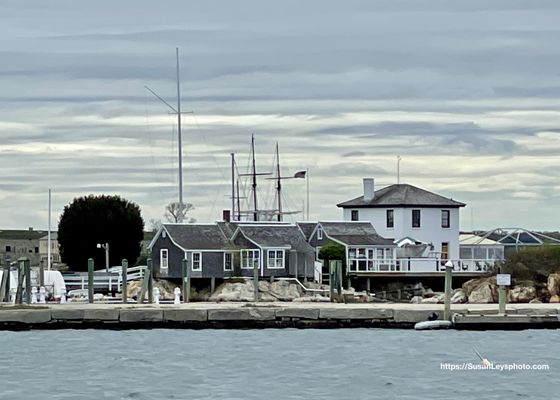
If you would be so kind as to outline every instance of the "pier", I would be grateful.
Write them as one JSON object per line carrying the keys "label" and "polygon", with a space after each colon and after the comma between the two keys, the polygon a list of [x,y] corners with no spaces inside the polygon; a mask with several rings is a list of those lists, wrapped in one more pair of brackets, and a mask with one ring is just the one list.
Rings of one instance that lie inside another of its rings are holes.
{"label": "pier", "polygon": [[[178,304],[131,304],[75,303],[42,305],[0,306],[0,330],[53,329],[146,329],[161,328],[212,329],[296,328],[413,328],[415,323],[435,318],[442,319],[444,314],[444,306],[435,304],[366,303],[362,304],[320,303],[200,303]],[[505,315],[499,314],[497,304],[462,304],[451,306],[453,328],[475,330],[498,329],[560,328],[560,304],[526,304],[508,305]]]}

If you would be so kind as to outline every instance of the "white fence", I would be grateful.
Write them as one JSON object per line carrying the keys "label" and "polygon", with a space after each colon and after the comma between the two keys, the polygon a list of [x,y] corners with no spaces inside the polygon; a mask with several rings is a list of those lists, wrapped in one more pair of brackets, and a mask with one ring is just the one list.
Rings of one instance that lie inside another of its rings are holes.
{"label": "white fence", "polygon": [[[106,289],[110,292],[116,291],[120,292],[122,288],[122,267],[118,267],[114,267],[109,270],[109,275],[105,272],[100,273],[98,272],[94,273],[93,280],[93,288]],[[68,274],[63,276],[66,286],[68,290],[79,289],[88,289],[88,277],[87,273],[80,273],[78,274]],[[127,281],[137,280],[143,278],[146,269],[146,265],[127,268]]]}

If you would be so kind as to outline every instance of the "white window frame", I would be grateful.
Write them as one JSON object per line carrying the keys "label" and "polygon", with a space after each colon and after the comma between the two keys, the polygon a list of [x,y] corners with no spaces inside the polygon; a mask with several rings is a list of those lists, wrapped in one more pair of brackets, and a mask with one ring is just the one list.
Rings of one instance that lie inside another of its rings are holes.
{"label": "white window frame", "polygon": [[[396,261],[393,254],[393,249],[388,247],[352,247],[348,249],[348,267],[349,272],[374,272],[381,271],[380,267],[382,266],[386,267],[388,271],[396,271]],[[365,266],[365,269],[360,269],[360,265]]]}
{"label": "white window frame", "polygon": [[[160,249],[160,269],[163,269],[167,270],[169,266],[169,253],[168,249]],[[164,253],[165,255],[165,266],[163,262],[164,258]]]}
{"label": "white window frame", "polygon": [[[234,254],[231,252],[224,252],[223,259],[223,270],[226,271],[233,271]],[[230,269],[226,268],[226,259],[229,254],[230,258]]]}
{"label": "white window frame", "polygon": [[[411,228],[414,229],[421,229],[422,223],[421,224],[422,216],[421,209],[412,209],[411,212]],[[418,226],[414,226],[414,216],[416,210],[418,213]]]}
{"label": "white window frame", "polygon": [[[202,270],[202,252],[192,252],[191,255],[191,270],[197,272],[203,271]],[[198,263],[198,267],[195,268],[195,260],[194,262],[195,255],[198,255],[199,257]]]}
{"label": "white window frame", "polygon": [[319,227],[317,231],[317,240],[322,240],[323,238],[323,231],[321,227]]}
{"label": "white window frame", "polygon": [[[260,249],[248,249],[244,250],[241,250],[241,269],[251,270],[254,269],[254,264],[256,260],[260,270],[261,263],[260,262]],[[251,260],[251,262],[248,261]]]}
{"label": "white window frame", "polygon": [[[267,252],[267,269],[284,269],[285,267],[285,250],[283,249],[268,249]],[[277,266],[277,261],[278,261],[281,260],[281,266]],[[274,257],[270,257],[271,253],[273,253]],[[281,257],[278,257],[279,253],[281,254]],[[273,260],[272,264],[271,265],[271,260]]]}
{"label": "white window frame", "polygon": [[[450,229],[451,227],[451,211],[447,209],[443,209],[442,211],[441,209],[441,228],[444,229]],[[444,226],[444,214],[447,214],[447,226]]]}

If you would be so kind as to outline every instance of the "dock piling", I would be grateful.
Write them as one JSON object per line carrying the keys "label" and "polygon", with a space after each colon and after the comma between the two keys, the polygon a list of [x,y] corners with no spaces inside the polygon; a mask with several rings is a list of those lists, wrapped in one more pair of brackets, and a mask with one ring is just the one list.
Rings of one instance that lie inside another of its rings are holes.
{"label": "dock piling", "polygon": [[88,303],[93,304],[94,300],[94,259],[89,257],[88,262]]}
{"label": "dock piling", "polygon": [[444,305],[444,314],[443,319],[447,321],[451,320],[450,304],[451,304],[452,280],[452,272],[453,268],[452,264],[449,260],[445,266],[445,279],[444,286],[445,284]]}
{"label": "dock piling", "polygon": [[123,259],[121,264],[122,266],[122,271],[121,275],[122,283],[122,290],[121,288],[122,294],[122,302],[127,305],[128,299],[127,275],[128,263],[127,259]]}
{"label": "dock piling", "polygon": [[258,280],[259,280],[259,267],[258,263],[255,263],[253,270],[253,274],[254,294],[254,301],[257,302],[259,301]]}
{"label": "dock piling", "polygon": [[147,271],[146,271],[148,275],[148,288],[147,286],[148,294],[148,303],[152,304],[153,302],[154,304],[154,300],[153,273],[153,261],[150,257],[147,260]]}

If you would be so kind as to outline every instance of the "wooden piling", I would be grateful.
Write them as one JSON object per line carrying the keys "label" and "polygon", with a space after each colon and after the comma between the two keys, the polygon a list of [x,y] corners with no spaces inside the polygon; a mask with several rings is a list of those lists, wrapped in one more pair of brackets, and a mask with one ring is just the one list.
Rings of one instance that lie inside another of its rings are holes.
{"label": "wooden piling", "polygon": [[25,277],[25,284],[26,302],[27,304],[31,304],[32,297],[31,296],[31,274],[30,261],[29,259],[24,257],[23,261],[23,265]]}
{"label": "wooden piling", "polygon": [[258,287],[259,273],[259,267],[258,263],[256,263],[253,270],[254,270],[253,278],[254,288],[254,301],[257,302],[259,301]]}
{"label": "wooden piling", "polygon": [[190,300],[190,283],[188,267],[188,261],[185,257],[181,262],[182,268],[182,275],[183,297],[183,301],[187,304]]}
{"label": "wooden piling", "polygon": [[127,259],[123,259],[121,263],[122,267],[122,271],[121,275],[122,283],[121,281],[122,287],[121,291],[122,295],[122,302],[127,305],[128,299],[128,294],[127,275],[128,263]]}
{"label": "wooden piling", "polygon": [[450,308],[451,303],[452,283],[452,272],[453,268],[451,265],[447,266],[446,264],[445,273],[445,279],[444,286],[445,284],[444,313],[443,319],[447,321],[451,321],[451,312]]}
{"label": "wooden piling", "polygon": [[22,304],[23,292],[23,285],[25,277],[24,270],[23,262],[23,258],[19,258],[17,262],[18,274],[17,286],[16,291],[15,304]]}
{"label": "wooden piling", "polygon": [[44,287],[44,262],[45,261],[41,260],[39,266],[39,285],[40,287]]}
{"label": "wooden piling", "polygon": [[148,258],[147,261],[148,270],[147,268],[148,280],[148,286],[147,288],[148,292],[148,301],[151,305],[154,301],[153,294],[153,262],[151,258]]}
{"label": "wooden piling", "polygon": [[94,301],[94,259],[89,257],[88,262],[88,301],[91,305]]}
{"label": "wooden piling", "polygon": [[506,293],[505,286],[499,284],[498,288],[498,292],[499,310],[499,314],[505,315],[506,311]]}
{"label": "wooden piling", "polygon": [[215,277],[211,277],[211,281],[210,283],[211,285],[210,292],[211,296],[214,292],[215,290]]}
{"label": "wooden piling", "polygon": [[4,264],[3,269],[2,279],[0,283],[0,302],[8,302],[9,300],[10,284],[10,267],[9,265],[5,265]]}
{"label": "wooden piling", "polygon": [[335,265],[333,260],[329,260],[329,291],[330,301],[334,303],[334,273]]}

